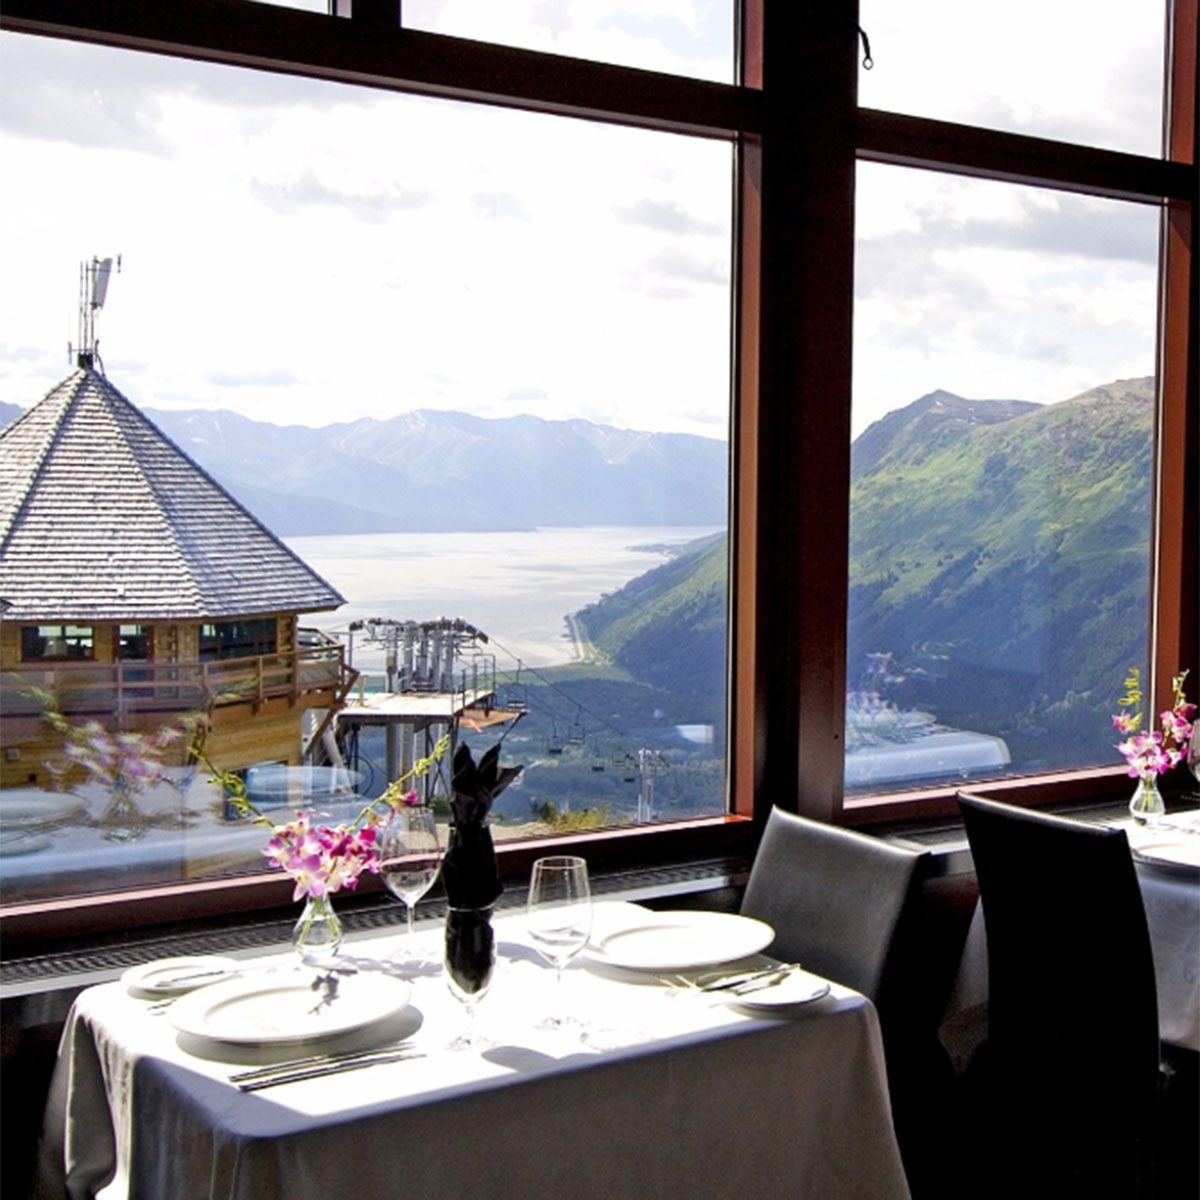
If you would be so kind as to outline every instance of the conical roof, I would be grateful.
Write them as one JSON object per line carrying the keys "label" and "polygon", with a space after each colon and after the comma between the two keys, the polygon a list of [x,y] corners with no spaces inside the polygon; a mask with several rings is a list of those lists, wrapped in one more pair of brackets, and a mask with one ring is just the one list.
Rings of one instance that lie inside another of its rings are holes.
{"label": "conical roof", "polygon": [[287,548],[96,371],[81,366],[0,435],[0,595],[9,605],[4,619],[30,621],[138,621],[233,617],[261,613],[331,609],[345,602],[343,597]]}

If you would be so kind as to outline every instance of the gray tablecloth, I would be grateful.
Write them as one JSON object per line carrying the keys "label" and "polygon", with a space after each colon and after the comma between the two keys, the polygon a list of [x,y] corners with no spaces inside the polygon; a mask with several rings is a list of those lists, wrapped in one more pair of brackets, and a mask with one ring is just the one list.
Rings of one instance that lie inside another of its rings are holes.
{"label": "gray tablecloth", "polygon": [[[232,1059],[248,1054],[200,1046],[206,1058],[187,1053],[170,1023],[115,982],[82,992],[67,1021],[47,1112],[38,1195],[169,1200],[323,1197],[521,1200],[569,1194],[574,1200],[641,1200],[652,1195],[721,1198],[758,1194],[831,1200],[885,1200],[909,1196],[892,1128],[876,1012],[862,996],[836,985],[828,996],[777,1018],[756,1016],[694,993],[680,993],[624,973],[576,962],[564,977],[564,1004],[587,1021],[589,1043],[534,1028],[554,1000],[552,975],[523,943],[523,918],[498,922],[502,959],[492,990],[479,1008],[482,1031],[494,1044],[482,1053],[445,1050],[464,1017],[434,966],[413,980],[413,1007],[392,1020],[408,1027],[343,1035],[357,1038],[410,1033],[423,1058],[245,1095],[228,1083]],[[395,942],[353,942],[348,956],[367,968]],[[435,955],[440,931],[430,931],[425,944]]]}

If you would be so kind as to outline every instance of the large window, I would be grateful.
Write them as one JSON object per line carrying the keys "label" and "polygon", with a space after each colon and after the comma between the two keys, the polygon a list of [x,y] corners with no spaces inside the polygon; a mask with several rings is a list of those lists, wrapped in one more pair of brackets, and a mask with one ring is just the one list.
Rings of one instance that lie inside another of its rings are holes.
{"label": "large window", "polygon": [[[1037,800],[1036,779],[1052,773],[1056,791],[1127,786],[1103,724],[1127,668],[1140,665],[1157,704],[1173,670],[1197,665],[1196,625],[1195,0],[1123,7],[1121,26],[1088,15],[1040,40],[1045,8],[1005,17],[1019,37],[990,81],[978,49],[1006,31],[958,27],[934,6],[908,7],[898,25],[881,5],[747,0],[728,15],[721,4],[645,8],[636,20],[596,5],[399,5],[413,33],[387,26],[391,3],[261,4],[205,0],[119,12],[90,0],[9,0],[0,16],[4,84],[0,152],[24,186],[5,189],[0,414],[9,419],[63,377],[60,338],[81,256],[123,255],[98,324],[107,377],[349,601],[338,613],[300,613],[304,654],[353,653],[367,691],[400,677],[393,622],[462,621],[458,683],[521,715],[505,745],[529,769],[501,815],[514,835],[611,829],[588,853],[651,856],[733,845],[772,803],[850,822],[951,811],[956,781],[998,776],[1016,799]],[[264,720],[299,721],[287,680],[244,679],[239,694]],[[195,911],[287,899],[279,879],[227,891],[179,888]],[[154,624],[154,657],[200,662],[196,632]],[[886,765],[931,736],[953,750],[928,770]],[[363,751],[353,786],[381,787],[387,746]],[[860,23],[876,61],[865,73]]]}
{"label": "large window", "polygon": [[859,171],[850,559],[846,787],[858,792],[1112,764],[1111,715],[1131,667],[1147,673],[1150,602],[1159,209],[863,163]]}
{"label": "large window", "polygon": [[[507,759],[526,768],[492,813],[503,840],[720,817],[727,811],[726,706],[733,142],[364,89],[100,47],[3,37],[13,88],[4,131],[4,156],[53,181],[86,169],[95,186],[87,199],[65,186],[7,202],[29,237],[12,247],[38,296],[27,310],[10,291],[11,337],[36,348],[74,300],[74,247],[93,237],[122,261],[97,320],[105,377],[347,600],[338,611],[304,614],[305,673],[320,670],[320,645],[340,645],[361,679],[336,725],[315,742],[318,766],[338,769],[339,815],[377,795],[439,727],[396,721],[391,730],[359,715],[381,693],[403,692],[408,709],[472,709],[457,735],[478,751],[504,735]],[[154,640],[162,702],[193,657],[203,665],[204,700],[257,699],[237,712],[239,738],[222,712],[214,765],[261,777],[263,764],[285,755],[298,779],[314,779],[298,761],[319,720],[260,703],[283,669],[236,666],[280,651],[275,617],[165,626]],[[99,848],[108,866],[85,879],[102,890],[116,871],[128,882],[261,870],[261,830],[245,831],[188,773],[137,798],[145,824]],[[66,374],[56,350],[6,359],[0,389],[17,406],[35,402]],[[8,871],[9,898],[54,887],[33,857]],[[30,118],[51,95],[79,114],[75,124],[51,132]],[[101,777],[66,781],[102,825]],[[144,708],[78,716],[146,731]],[[61,845],[106,840],[102,827],[55,830]],[[287,790],[298,806],[329,800],[298,785]],[[47,262],[61,267],[60,287],[46,286]],[[273,731],[291,721],[290,754]],[[35,731],[27,728],[22,755],[34,755]],[[186,523],[188,495],[170,508]],[[211,573],[225,571],[214,544]],[[79,889],[78,872],[57,885]]]}

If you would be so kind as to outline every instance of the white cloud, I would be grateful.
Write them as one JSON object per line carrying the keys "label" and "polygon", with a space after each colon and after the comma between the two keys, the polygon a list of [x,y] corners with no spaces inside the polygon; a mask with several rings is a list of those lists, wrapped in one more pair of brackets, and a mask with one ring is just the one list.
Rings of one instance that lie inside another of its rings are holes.
{"label": "white cloud", "polygon": [[[65,374],[79,261],[95,253],[125,256],[98,323],[102,358],[113,381],[143,406],[228,406],[264,419],[318,423],[433,405],[507,416],[526,408],[553,417],[588,415],[635,427],[695,427],[675,410],[708,412],[710,425],[723,428],[728,400],[729,149],[710,142],[473,106],[288,81],[279,103],[221,103],[206,66],[204,87],[191,85],[185,63],[166,87],[158,60],[91,48],[88,81],[102,91],[107,70],[115,79],[108,103],[141,103],[159,152],[63,145],[4,119],[0,154],[35,188],[11,189],[4,198],[8,279],[1,300],[7,341],[18,346],[53,345],[51,359],[0,361],[0,398],[29,403]],[[627,223],[629,213],[674,216],[679,231]],[[664,276],[682,283],[672,300],[658,298]],[[42,54],[36,75],[55,77],[53,60]],[[145,96],[139,101],[138,70],[149,63]],[[16,88],[23,64],[13,56]]]}
{"label": "white cloud", "polygon": [[[113,381],[143,406],[227,406],[267,420],[317,424],[426,406],[464,408],[486,415],[584,416],[623,425],[724,435],[728,419],[731,150],[723,144],[10,35],[0,36],[0,152],[11,184],[0,196],[6,279],[0,291],[0,400],[36,400],[67,370],[66,341],[74,340],[78,262],[96,253],[125,255],[99,322],[102,357]],[[856,205],[859,236],[855,428],[939,386],[968,395],[1057,400],[1099,382],[1153,370],[1155,213],[1146,208],[886,167],[864,166]],[[1077,123],[1097,116],[1120,138],[1153,124],[1157,25],[1141,5],[1039,4],[1044,37],[1029,41],[1030,18],[1008,6],[993,28],[976,6],[930,0],[900,21],[890,6],[863,0],[877,66],[863,75],[863,101],[964,118],[1000,104],[1051,130],[1056,112]],[[663,0],[621,8],[608,0],[405,0],[405,23],[720,78],[728,71],[727,0]],[[1003,69],[1003,95],[987,77],[994,59]]]}
{"label": "white cloud", "polygon": [[874,68],[860,74],[860,103],[869,106],[1153,155],[1159,153],[1165,8],[1161,0],[1007,0],[1002,4],[969,3],[962,0],[927,0],[903,5],[891,0],[861,0],[860,22],[870,38]]}

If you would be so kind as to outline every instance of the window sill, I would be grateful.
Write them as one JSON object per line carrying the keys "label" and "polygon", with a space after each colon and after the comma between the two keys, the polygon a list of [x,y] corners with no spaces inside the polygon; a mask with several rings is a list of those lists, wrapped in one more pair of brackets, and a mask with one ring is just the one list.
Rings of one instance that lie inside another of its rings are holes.
{"label": "window sill", "polygon": [[[151,938],[162,935],[186,936],[190,928],[202,928],[217,923],[249,928],[277,922],[294,920],[293,883],[279,871],[231,878],[198,880],[101,894],[14,904],[0,909],[0,961],[7,962],[66,948],[85,949],[116,936]],[[747,818],[725,816],[671,824],[618,829],[497,845],[497,855],[502,878],[526,877],[536,857],[567,852],[585,854],[594,874],[670,869],[701,861],[750,854],[754,827]],[[387,895],[379,878],[365,876],[355,897],[346,897],[345,904],[386,901]]]}

